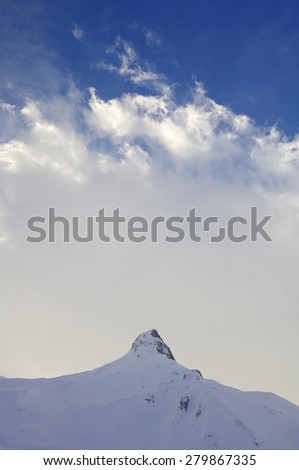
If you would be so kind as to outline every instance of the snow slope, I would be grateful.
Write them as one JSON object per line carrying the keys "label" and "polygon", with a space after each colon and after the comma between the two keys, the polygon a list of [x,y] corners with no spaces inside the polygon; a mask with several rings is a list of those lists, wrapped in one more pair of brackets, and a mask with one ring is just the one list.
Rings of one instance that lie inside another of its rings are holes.
{"label": "snow slope", "polygon": [[0,448],[5,449],[200,449],[299,449],[299,407],[271,393],[243,392],[203,378],[199,371],[187,369],[176,362],[170,350],[154,329],[139,336],[128,353],[118,360],[92,371],[50,379],[14,379],[0,378]]}

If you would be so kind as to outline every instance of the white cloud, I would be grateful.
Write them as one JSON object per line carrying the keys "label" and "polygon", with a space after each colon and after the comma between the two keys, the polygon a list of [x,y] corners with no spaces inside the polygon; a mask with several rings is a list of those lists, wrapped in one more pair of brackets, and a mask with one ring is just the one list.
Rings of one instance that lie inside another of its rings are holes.
{"label": "white cloud", "polygon": [[169,95],[147,96],[136,94],[128,94],[106,101],[98,97],[95,90],[91,88],[91,97],[89,101],[90,111],[86,111],[86,118],[89,125],[101,138],[108,138],[112,145],[121,146],[125,144],[134,145],[138,141],[151,150],[152,166],[161,160],[169,161],[179,169],[189,168],[198,169],[209,174],[220,172],[223,178],[246,181],[268,190],[282,184],[287,188],[290,181],[298,182],[298,167],[299,145],[298,137],[289,140],[275,128],[267,129],[260,128],[246,116],[236,114],[207,97],[202,87],[197,85],[191,102],[179,106]]}
{"label": "white cloud", "polygon": [[10,103],[5,102],[1,100],[0,101],[0,110],[6,111],[6,112],[10,113],[14,113],[15,107],[15,105],[11,105]]}
{"label": "white cloud", "polygon": [[118,64],[116,65],[102,61],[98,62],[96,66],[97,68],[117,73],[121,76],[137,85],[141,85],[158,90],[159,92],[170,94],[170,88],[166,82],[165,77],[153,71],[149,63],[145,62],[143,66],[140,65],[138,55],[131,43],[118,37],[113,45],[107,48],[106,52],[118,58]]}
{"label": "white cloud", "polygon": [[293,139],[287,139],[277,128],[272,128],[268,133],[260,133],[255,140],[256,145],[254,147],[251,153],[251,157],[255,162],[259,171],[264,174],[264,177],[272,180],[276,178],[278,183],[295,179],[296,181],[298,178],[299,162],[299,135],[294,137]]}
{"label": "white cloud", "polygon": [[73,25],[72,32],[73,36],[79,41],[83,41],[85,38],[85,33],[83,29],[77,24],[76,23]]}
{"label": "white cloud", "polygon": [[242,181],[267,191],[279,192],[280,187],[289,194],[298,188],[299,136],[289,140],[275,128],[267,129],[260,128],[246,116],[234,114],[231,110],[216,103],[207,96],[202,86],[198,83],[194,90],[192,99],[187,103],[179,104],[168,94],[152,95],[128,94],[109,100],[101,99],[94,88],[90,88],[90,96],[87,107],[81,93],[72,91],[68,96],[62,99],[40,102],[28,100],[23,108],[17,110],[15,106],[7,110],[14,113],[20,135],[0,144],[0,162],[4,171],[16,172],[26,165],[43,166],[78,181],[88,179],[90,171],[98,160],[97,155],[105,155],[98,167],[107,172],[118,162],[137,166],[148,174],[153,169],[169,165],[173,165],[177,172],[193,171],[230,181]]}
{"label": "white cloud", "polygon": [[0,164],[5,172],[17,172],[28,167],[45,167],[49,170],[57,173],[78,182],[82,181],[87,170],[87,150],[86,145],[82,140],[79,133],[72,129],[56,124],[52,121],[48,120],[43,114],[38,103],[28,100],[25,106],[19,111],[20,119],[24,118],[23,129],[19,139],[13,139],[7,142],[0,144]]}
{"label": "white cloud", "polygon": [[151,166],[151,160],[149,154],[137,145],[131,145],[126,143],[122,146],[120,146],[117,153],[119,157],[118,160],[115,156],[115,152],[113,152],[113,156],[99,152],[98,155],[98,169],[105,174],[116,172],[121,175],[126,175],[135,176],[136,179],[144,179],[150,174]]}
{"label": "white cloud", "polygon": [[161,40],[157,32],[154,30],[150,28],[145,27],[143,30],[145,36],[146,42],[148,46],[158,46],[161,44]]}

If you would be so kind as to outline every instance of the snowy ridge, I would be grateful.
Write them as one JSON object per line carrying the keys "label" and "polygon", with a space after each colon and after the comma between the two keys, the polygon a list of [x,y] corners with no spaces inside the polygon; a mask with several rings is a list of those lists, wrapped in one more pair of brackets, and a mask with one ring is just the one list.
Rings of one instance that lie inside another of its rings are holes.
{"label": "snowy ridge", "polygon": [[299,407],[271,393],[243,392],[202,377],[199,371],[187,369],[176,362],[170,350],[155,329],[139,335],[126,355],[111,363],[92,371],[50,379],[0,379],[0,447],[6,449],[293,449],[299,449]]}

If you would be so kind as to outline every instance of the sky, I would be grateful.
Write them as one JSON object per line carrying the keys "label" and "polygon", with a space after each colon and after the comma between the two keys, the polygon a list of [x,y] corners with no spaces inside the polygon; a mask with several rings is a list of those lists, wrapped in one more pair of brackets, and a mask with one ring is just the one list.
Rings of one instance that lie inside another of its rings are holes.
{"label": "sky", "polygon": [[[298,347],[299,203],[299,124],[297,119],[299,54],[299,7],[297,1],[270,1],[202,0],[150,2],[142,0],[0,1],[0,241],[0,376],[49,377],[92,369],[124,355],[139,333],[155,327],[171,348],[176,359],[187,367],[200,369],[205,377],[245,390],[271,391],[299,405]],[[198,244],[187,237],[180,243],[166,243],[160,233],[157,242],[104,242],[97,237],[91,243],[64,243],[60,232],[55,242],[28,243],[28,220],[36,216],[47,218],[50,206],[66,218],[78,217],[83,234],[86,217],[95,217],[103,207],[109,216],[116,207],[126,218],[185,217],[193,207],[202,218],[217,216],[223,225],[233,216],[250,218],[251,207],[258,207],[259,217],[273,216],[266,226],[272,241],[259,240],[236,243],[226,238],[220,243],[212,243],[206,235]]]}

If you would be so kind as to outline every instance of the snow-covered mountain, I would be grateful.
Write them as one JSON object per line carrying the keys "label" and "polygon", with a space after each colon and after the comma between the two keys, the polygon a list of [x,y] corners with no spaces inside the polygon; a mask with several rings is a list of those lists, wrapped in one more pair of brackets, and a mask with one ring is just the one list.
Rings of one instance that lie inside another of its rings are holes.
{"label": "snow-covered mountain", "polygon": [[299,407],[271,393],[243,392],[203,378],[198,370],[187,369],[176,362],[169,347],[165,344],[156,330],[150,330],[137,338],[129,352],[118,360],[92,371],[50,379],[14,379],[0,378],[0,448],[5,449],[195,449],[299,449]]}

